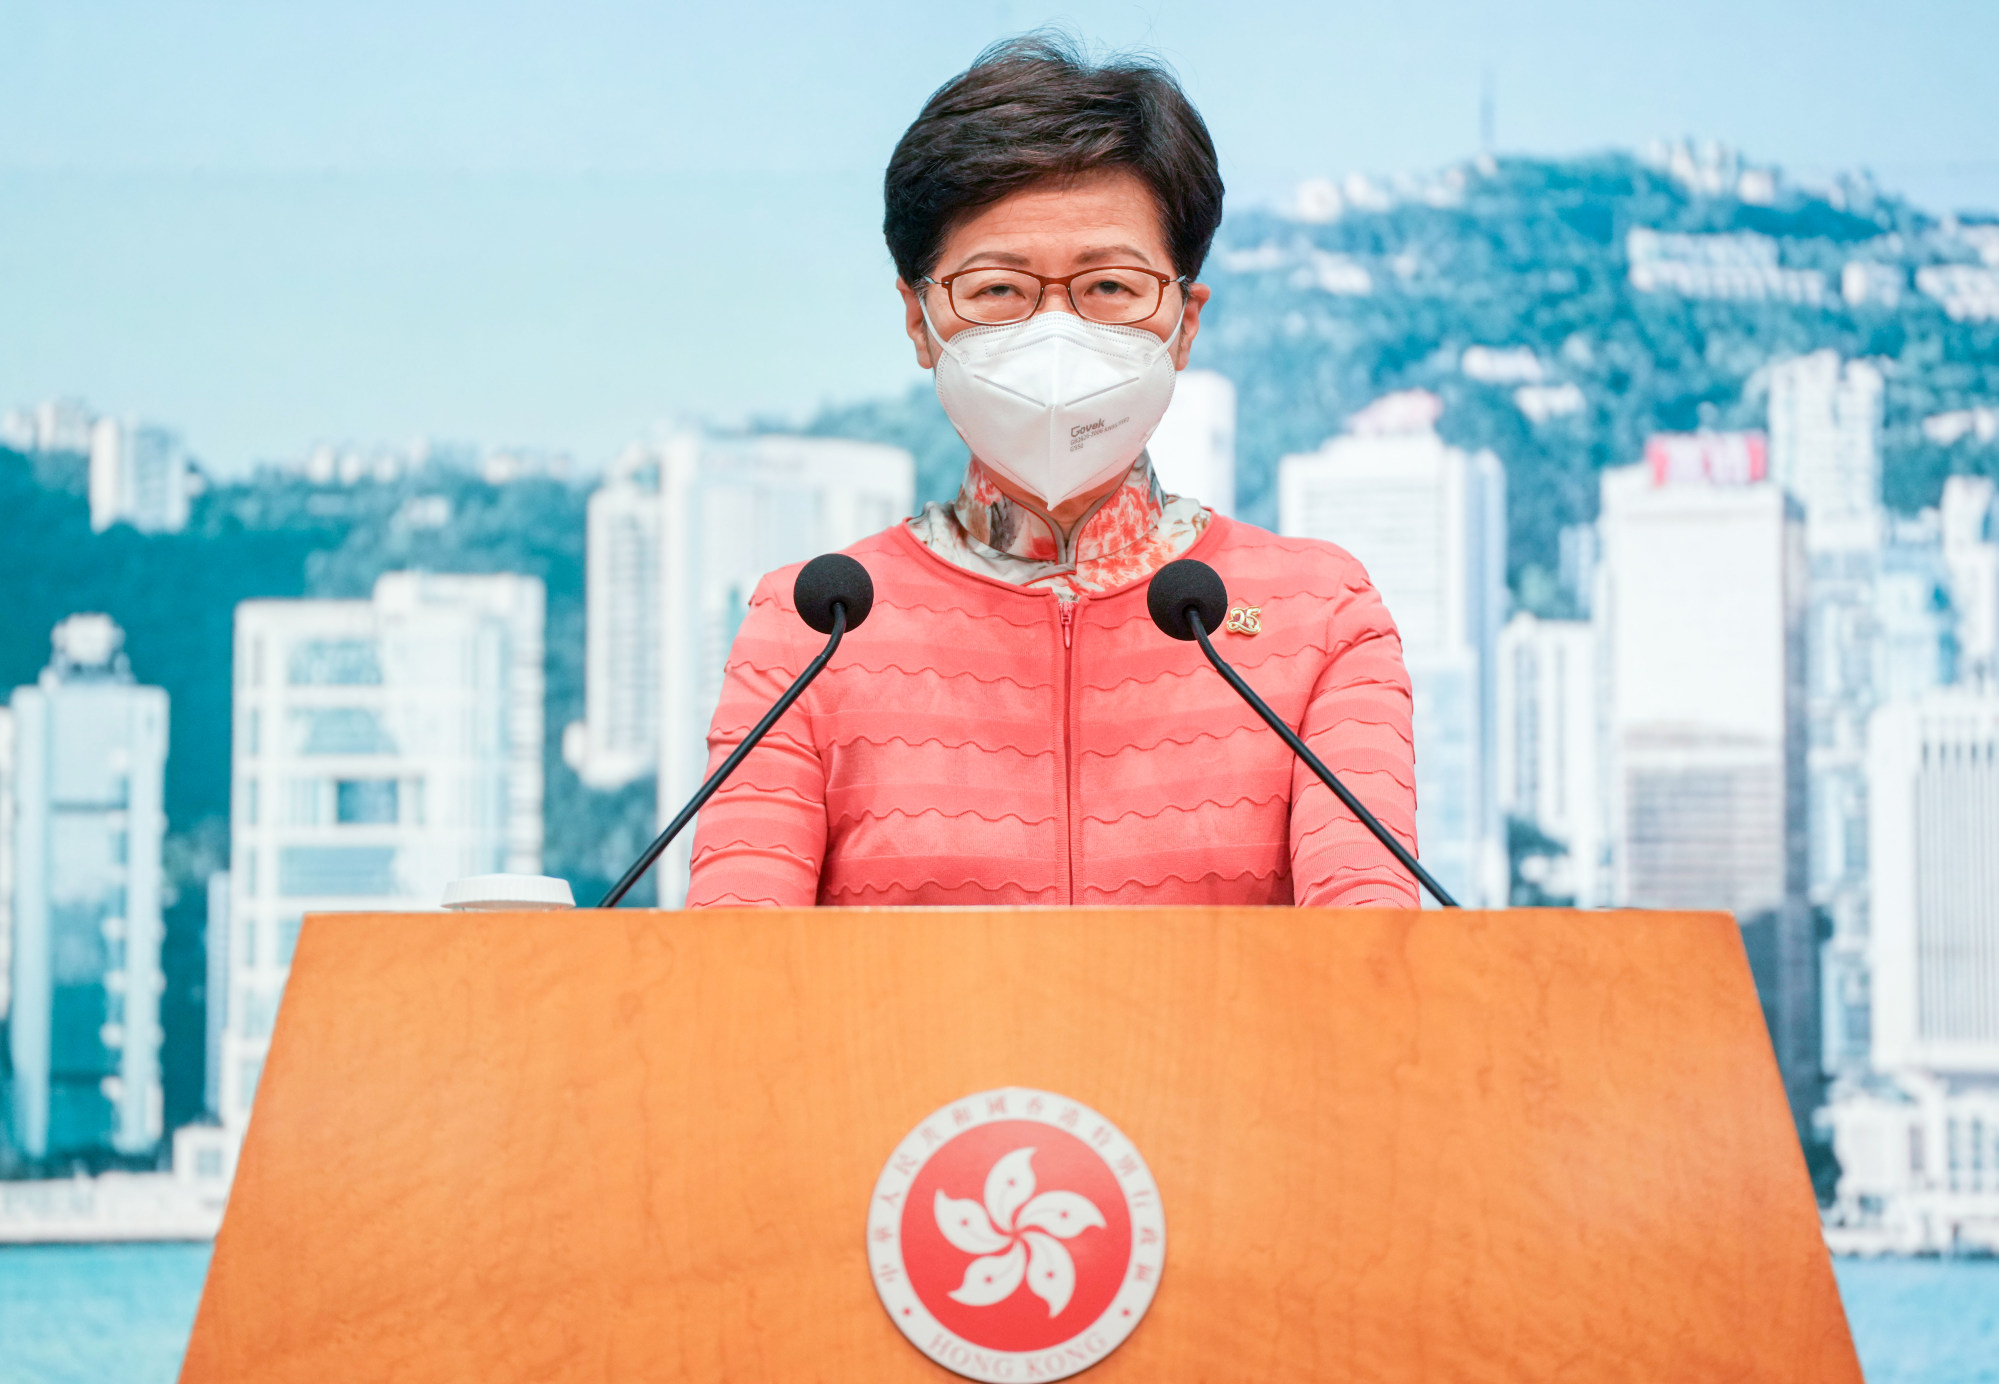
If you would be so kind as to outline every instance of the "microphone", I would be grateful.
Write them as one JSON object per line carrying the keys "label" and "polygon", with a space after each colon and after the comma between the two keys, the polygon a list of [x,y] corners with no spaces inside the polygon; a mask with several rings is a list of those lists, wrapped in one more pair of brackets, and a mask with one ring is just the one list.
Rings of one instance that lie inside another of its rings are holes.
{"label": "microphone", "polygon": [[874,596],[871,578],[862,563],[838,553],[819,556],[803,566],[794,585],[794,601],[801,618],[813,629],[830,636],[823,650],[808,666],[597,905],[601,909],[615,908],[673,840],[829,662],[846,631],[859,627],[869,614]]}
{"label": "microphone", "polygon": [[1173,639],[1197,641],[1208,660],[1238,694],[1443,907],[1456,908],[1458,904],[1399,841],[1359,801],[1214,649],[1207,630],[1219,627],[1227,616],[1228,602],[1225,585],[1213,568],[1197,560],[1183,558],[1164,565],[1152,578],[1147,593],[1148,610],[1157,626]]}

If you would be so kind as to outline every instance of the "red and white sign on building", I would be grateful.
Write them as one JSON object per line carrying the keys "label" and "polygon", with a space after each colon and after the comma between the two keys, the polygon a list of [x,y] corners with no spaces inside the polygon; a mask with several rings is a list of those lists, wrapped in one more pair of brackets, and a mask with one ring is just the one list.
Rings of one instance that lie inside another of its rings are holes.
{"label": "red and white sign on building", "polygon": [[1059,1094],[1023,1088],[1004,1088],[966,1096],[924,1118],[896,1148],[876,1185],[867,1223],[867,1252],[876,1289],[893,1322],[919,1350],[957,1374],[981,1381],[1057,1380],[1099,1362],[1127,1338],[1151,1304],[1165,1259],[1165,1227],[1158,1189],[1141,1154],[1128,1138],[1098,1112]]}
{"label": "red and white sign on building", "polygon": [[1701,432],[1681,434],[1656,434],[1647,439],[1645,457],[1654,486],[1689,483],[1738,486],[1761,482],[1767,477],[1767,440],[1762,432]]}

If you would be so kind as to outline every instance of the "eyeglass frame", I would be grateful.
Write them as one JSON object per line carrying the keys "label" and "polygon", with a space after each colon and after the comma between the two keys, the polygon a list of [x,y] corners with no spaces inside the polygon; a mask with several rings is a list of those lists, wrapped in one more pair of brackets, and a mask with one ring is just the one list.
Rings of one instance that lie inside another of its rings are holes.
{"label": "eyeglass frame", "polygon": [[[1060,286],[1077,316],[1086,321],[1095,321],[1084,316],[1076,302],[1071,286],[1075,279],[1112,270],[1123,270],[1143,274],[1159,282],[1159,298],[1150,312],[1128,322],[1099,324],[1132,326],[1156,316],[1163,305],[1165,288],[1177,284],[1183,288],[1183,311],[1186,291],[1192,287],[1194,281],[1188,276],[1167,276],[1143,266],[1111,264],[1095,266],[1061,277],[1047,277],[1027,270],[998,265],[978,265],[940,279],[926,275],[919,282],[919,287],[936,286],[946,289],[946,301],[956,318],[972,326],[991,326],[1010,325],[1029,320],[1041,310],[1050,287]],[[1003,322],[981,322],[965,316],[956,306],[950,287],[958,279],[970,274],[995,271],[1019,274],[1036,279],[1042,287],[1031,309],[1020,317]]]}

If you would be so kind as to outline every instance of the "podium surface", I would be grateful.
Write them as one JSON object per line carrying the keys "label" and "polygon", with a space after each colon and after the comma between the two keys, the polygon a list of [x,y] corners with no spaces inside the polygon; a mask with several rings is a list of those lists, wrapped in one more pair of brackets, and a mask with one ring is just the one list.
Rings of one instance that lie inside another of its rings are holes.
{"label": "podium surface", "polygon": [[1091,1381],[1859,1380],[1860,1376],[1737,928],[1727,914],[1172,909],[840,910],[313,916],[305,926],[182,1376],[184,1380],[942,1381],[954,1377],[899,1334],[878,1298],[864,1230],[883,1164],[921,1119],[972,1093],[1013,1086],[1059,1092],[1105,1114],[1144,1156],[1164,1204],[1166,1259],[1150,1310],[1127,1341],[1083,1376]]}

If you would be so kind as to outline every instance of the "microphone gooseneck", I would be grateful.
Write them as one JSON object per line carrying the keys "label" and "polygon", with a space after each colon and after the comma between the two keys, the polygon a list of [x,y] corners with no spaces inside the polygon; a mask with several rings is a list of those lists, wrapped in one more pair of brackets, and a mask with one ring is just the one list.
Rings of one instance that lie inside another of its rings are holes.
{"label": "microphone gooseneck", "polygon": [[846,632],[859,626],[872,611],[873,584],[864,566],[844,554],[827,554],[814,559],[803,566],[794,584],[794,603],[807,626],[830,636],[824,648],[792,684],[598,904],[597,908],[615,908],[670,844],[830,661]]}
{"label": "microphone gooseneck", "polygon": [[1456,908],[1458,904],[1394,835],[1388,831],[1294,732],[1213,648],[1208,631],[1221,626],[1228,608],[1225,584],[1213,568],[1195,559],[1179,559],[1159,569],[1148,587],[1148,611],[1163,632],[1176,639],[1197,641],[1207,659],[1238,694],[1443,907]]}

